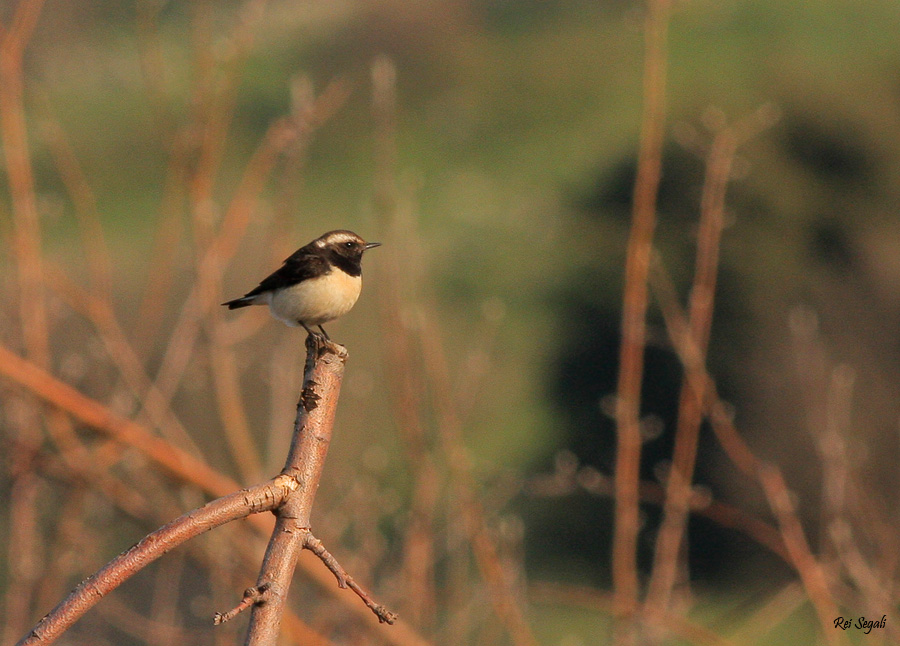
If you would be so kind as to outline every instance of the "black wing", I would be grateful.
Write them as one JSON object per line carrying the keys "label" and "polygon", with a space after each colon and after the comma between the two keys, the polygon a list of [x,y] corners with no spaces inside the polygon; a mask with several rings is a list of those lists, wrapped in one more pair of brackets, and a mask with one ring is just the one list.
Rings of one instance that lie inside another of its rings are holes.
{"label": "black wing", "polygon": [[258,286],[246,294],[244,298],[255,296],[262,293],[290,286],[307,279],[322,275],[330,269],[327,260],[319,254],[309,251],[303,247],[286,259],[281,267],[262,280]]}

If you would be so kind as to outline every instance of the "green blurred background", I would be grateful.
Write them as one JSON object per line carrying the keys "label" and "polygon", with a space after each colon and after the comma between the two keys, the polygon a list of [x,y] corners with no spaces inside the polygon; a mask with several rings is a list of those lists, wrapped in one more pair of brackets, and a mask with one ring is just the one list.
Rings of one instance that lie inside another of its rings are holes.
{"label": "green blurred background", "polygon": [[[318,520],[326,524],[357,475],[387,500],[379,522],[390,550],[409,503],[411,482],[387,393],[392,376],[384,361],[385,318],[378,315],[388,268],[410,273],[410,301],[434,307],[461,409],[465,438],[488,508],[518,547],[527,579],[610,588],[611,499],[576,486],[545,487],[549,474],[612,475],[615,445],[609,398],[615,390],[624,259],[639,132],[644,4],[539,0],[268,2],[257,16],[239,2],[48,2],[26,54],[26,103],[46,254],[78,277],[86,271],[72,206],[42,133],[45,121],[59,122],[93,192],[115,266],[115,303],[126,331],[139,327],[136,304],[156,258],[154,248],[165,212],[164,196],[175,138],[189,118],[199,85],[233,70],[239,80],[211,205],[214,221],[228,204],[241,173],[271,123],[292,111],[292,94],[341,80],[351,93],[297,156],[280,159],[224,282],[222,301],[245,292],[292,250],[331,228],[348,228],[385,246],[365,257],[367,285],[354,312],[328,329],[352,353]],[[828,402],[821,375],[842,375],[853,384],[848,458],[888,524],[897,522],[893,494],[897,489],[900,341],[900,183],[900,5],[889,1],[796,3],[724,0],[675,3],[670,27],[665,145],[656,245],[684,300],[692,269],[706,148],[717,129],[763,108],[778,119],[739,149],[728,198],[709,366],[751,446],[784,469],[815,547],[818,543],[821,472],[810,427]],[[690,562],[700,616],[724,631],[765,599],[774,581],[790,581],[792,569],[740,533],[697,519],[690,525]],[[681,376],[657,311],[651,307],[643,411],[648,417],[642,476],[658,482],[669,458]],[[253,434],[267,464],[278,465],[280,453],[266,439],[269,428],[288,423],[293,410],[272,411],[261,393],[270,354],[288,349],[300,358],[300,336],[272,321],[237,346]],[[216,439],[211,388],[201,365],[175,398],[175,409],[211,464],[236,473]],[[718,499],[767,517],[763,498],[733,467],[704,428],[696,479]],[[608,616],[553,603],[536,603],[529,614],[542,644],[597,644]],[[386,164],[378,114],[373,112],[372,67],[378,60],[397,71],[391,166]],[[803,607],[764,641],[792,643],[815,623]],[[52,331],[61,362],[89,335],[77,325],[58,323]],[[90,368],[69,380],[94,397],[108,397],[115,379]],[[640,538],[640,562],[648,566],[659,509],[647,506]],[[184,250],[168,303],[182,302],[194,267]],[[244,60],[232,69],[233,31],[244,20],[253,39]],[[393,241],[386,211],[404,212],[407,234]],[[819,356],[811,369],[797,348],[813,336]],[[161,341],[147,351],[146,364],[153,375],[164,349]],[[9,315],[3,337],[16,343]],[[378,198],[384,171],[392,188]],[[0,14],[7,21],[16,2],[7,2]],[[355,547],[351,527],[344,551]]]}

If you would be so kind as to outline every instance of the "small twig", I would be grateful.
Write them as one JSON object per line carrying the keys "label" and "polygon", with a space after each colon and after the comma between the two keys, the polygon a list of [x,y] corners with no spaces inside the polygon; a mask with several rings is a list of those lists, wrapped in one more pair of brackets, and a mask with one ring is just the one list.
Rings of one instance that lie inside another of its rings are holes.
{"label": "small twig", "polygon": [[215,612],[214,616],[214,625],[221,625],[232,619],[255,604],[264,603],[268,595],[269,586],[265,584],[261,586],[253,586],[245,590],[242,600],[236,607],[224,613]]}
{"label": "small twig", "polygon": [[324,546],[322,542],[311,533],[307,530],[303,546],[317,556],[335,576],[339,587],[344,589],[349,588],[356,593],[378,618],[380,623],[393,624],[399,616],[385,607],[375,602],[367,592],[361,588]]}

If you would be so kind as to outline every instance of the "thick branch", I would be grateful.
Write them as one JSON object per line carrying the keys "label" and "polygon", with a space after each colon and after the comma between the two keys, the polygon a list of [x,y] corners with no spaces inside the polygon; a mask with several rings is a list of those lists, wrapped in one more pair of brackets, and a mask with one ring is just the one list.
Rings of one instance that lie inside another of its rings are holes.
{"label": "thick branch", "polygon": [[234,520],[246,517],[252,514],[277,509],[298,486],[298,482],[289,476],[280,475],[265,483],[225,496],[185,514],[150,534],[82,582],[55,608],[40,621],[31,632],[20,641],[17,646],[28,646],[51,643],[100,600],[129,578],[167,552],[197,535]]}
{"label": "thick branch", "polygon": [[265,600],[253,606],[246,644],[257,646],[277,643],[281,617],[297,560],[305,545],[305,541],[310,525],[310,513],[321,475],[331,436],[334,417],[347,354],[343,347],[319,340],[311,334],[307,339],[307,362],[290,451],[282,474],[290,477],[298,483],[298,488],[278,511],[278,518],[267,549],[256,587],[268,591]]}

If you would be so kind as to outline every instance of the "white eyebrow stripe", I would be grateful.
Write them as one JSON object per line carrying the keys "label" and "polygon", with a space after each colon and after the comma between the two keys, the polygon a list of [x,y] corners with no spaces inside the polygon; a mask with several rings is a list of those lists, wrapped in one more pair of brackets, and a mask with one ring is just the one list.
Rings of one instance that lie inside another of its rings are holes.
{"label": "white eyebrow stripe", "polygon": [[334,233],[317,242],[317,246],[323,247],[344,242],[358,242],[358,237],[352,234],[341,232],[339,233]]}

